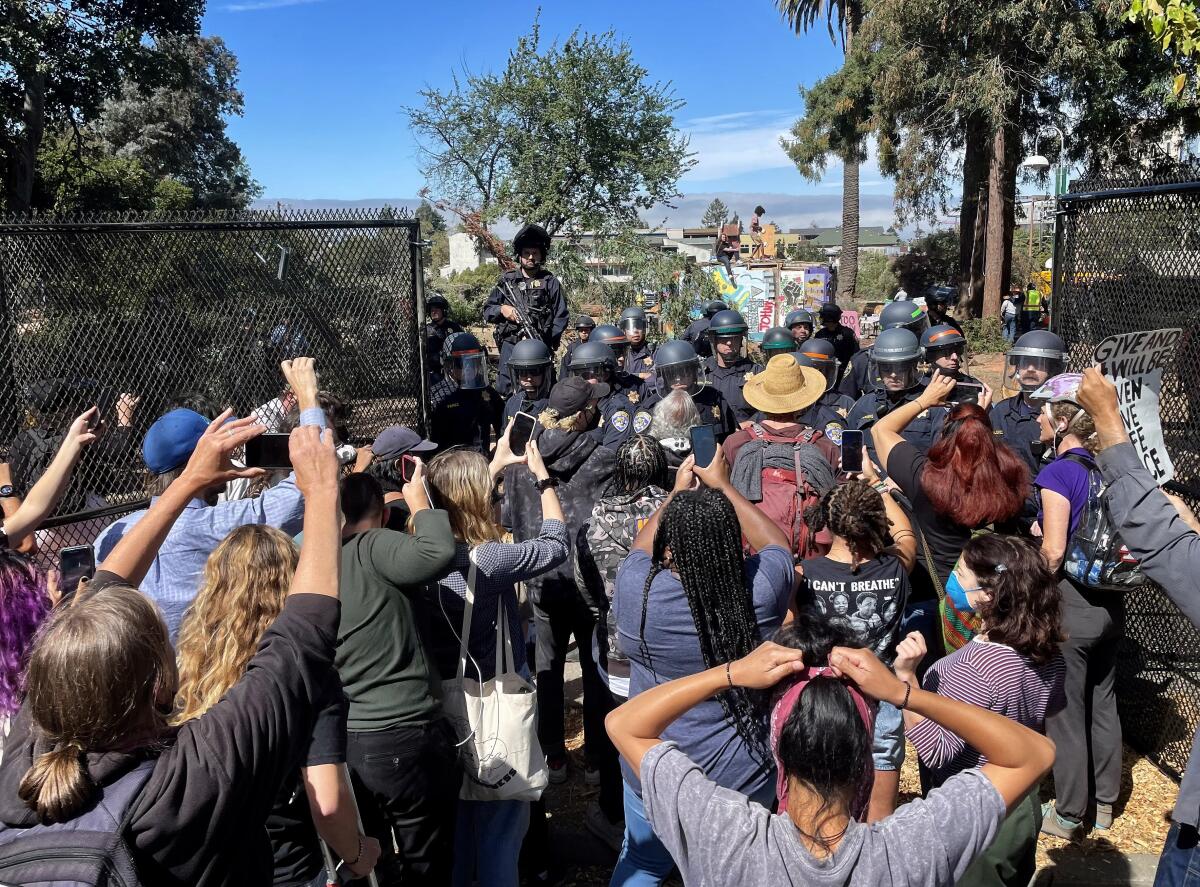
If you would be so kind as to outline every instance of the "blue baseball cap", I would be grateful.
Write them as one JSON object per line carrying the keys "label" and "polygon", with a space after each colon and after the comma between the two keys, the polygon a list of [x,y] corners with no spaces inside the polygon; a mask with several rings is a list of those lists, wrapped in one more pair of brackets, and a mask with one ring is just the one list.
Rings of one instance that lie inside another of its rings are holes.
{"label": "blue baseball cap", "polygon": [[154,422],[145,435],[142,448],[144,462],[152,474],[160,475],[180,467],[186,463],[210,423],[204,416],[192,410],[180,408],[170,411]]}
{"label": "blue baseball cap", "polygon": [[391,426],[380,433],[373,443],[372,450],[374,457],[378,459],[392,459],[397,458],[407,453],[426,453],[437,449],[437,444],[421,437],[416,431],[404,426]]}

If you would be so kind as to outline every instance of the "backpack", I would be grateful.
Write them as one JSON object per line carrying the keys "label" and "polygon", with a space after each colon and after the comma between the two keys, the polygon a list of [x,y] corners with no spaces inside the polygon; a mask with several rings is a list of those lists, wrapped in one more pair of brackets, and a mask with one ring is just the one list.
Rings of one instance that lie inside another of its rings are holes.
{"label": "backpack", "polygon": [[1138,561],[1132,557],[1112,524],[1102,498],[1105,486],[1101,473],[1092,460],[1074,453],[1067,453],[1063,457],[1083,466],[1088,470],[1089,484],[1087,503],[1078,525],[1068,541],[1062,567],[1064,574],[1082,586],[1099,589],[1122,591],[1143,586],[1147,581]]}
{"label": "backpack", "polygon": [[[763,465],[761,476],[762,500],[754,503],[784,532],[796,562],[819,554],[816,537],[805,520],[806,509],[820,503],[822,494],[804,477],[800,457],[801,447],[814,446],[825,458],[830,459],[830,450],[837,451],[818,429],[805,428],[796,438],[774,435],[756,422],[749,427],[752,438],[768,444],[790,448],[794,467],[791,471]],[[733,474],[737,474],[736,464],[747,454],[744,447],[736,456]],[[836,465],[836,456],[830,463]],[[763,450],[764,456],[771,446]]]}
{"label": "backpack", "polygon": [[0,826],[0,885],[29,885],[52,884],[56,887],[139,887],[139,880],[130,847],[125,838],[134,801],[152,773],[156,761],[148,759],[102,790],[99,801],[85,812],[67,822],[21,828]]}

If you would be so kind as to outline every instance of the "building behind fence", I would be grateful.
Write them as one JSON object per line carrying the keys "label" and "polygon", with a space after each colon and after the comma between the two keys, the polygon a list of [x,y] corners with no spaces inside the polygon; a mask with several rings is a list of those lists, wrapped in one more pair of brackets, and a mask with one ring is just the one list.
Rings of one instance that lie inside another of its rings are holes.
{"label": "building behind fence", "polygon": [[232,406],[240,416],[265,405],[264,418],[275,423],[284,386],[279,362],[302,355],[316,357],[321,386],[345,403],[341,434],[354,444],[368,443],[385,426],[397,423],[426,428],[420,310],[420,262],[417,223],[386,209],[176,216],[97,215],[71,219],[35,218],[0,222],[0,437],[21,493],[44,470],[72,419],[95,403],[110,428],[106,438],[88,450],[58,511],[39,535],[41,557],[48,566],[61,546],[88,543],[111,519],[144,503],[141,441],[151,422],[174,405]]}
{"label": "building behind fence", "polygon": [[[1173,365],[1164,374],[1161,407],[1165,441],[1177,471],[1176,479],[1194,490],[1200,486],[1200,166],[1192,165],[1146,174],[1079,181],[1059,200],[1052,309],[1053,327],[1070,346],[1072,370],[1091,365],[1095,346],[1108,335],[1134,331],[1182,327],[1184,335]],[[1119,659],[1117,690],[1126,740],[1177,777],[1186,766],[1194,730],[1200,721],[1200,634],[1157,587],[1126,595],[1127,622]]]}

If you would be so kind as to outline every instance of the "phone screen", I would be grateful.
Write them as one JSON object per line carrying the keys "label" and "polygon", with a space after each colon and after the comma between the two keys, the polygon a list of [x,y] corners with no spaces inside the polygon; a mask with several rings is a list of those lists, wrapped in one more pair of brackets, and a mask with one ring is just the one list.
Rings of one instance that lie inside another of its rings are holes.
{"label": "phone screen", "polygon": [[401,474],[402,480],[406,483],[411,481],[416,464],[414,458],[410,455],[406,454],[401,456]]}
{"label": "phone screen", "polygon": [[862,457],[863,435],[862,430],[843,429],[841,436],[841,470],[846,473],[857,473],[862,471],[863,465]]}
{"label": "phone screen", "polygon": [[536,420],[532,415],[519,411],[515,416],[509,440],[510,448],[514,455],[523,455],[533,432]]}
{"label": "phone screen", "polygon": [[713,426],[705,424],[692,427],[689,433],[696,466],[703,468],[709,466],[715,456],[717,445]]}
{"label": "phone screen", "polygon": [[63,597],[74,594],[78,588],[80,581],[85,578],[90,580],[95,574],[95,559],[94,548],[90,545],[61,548],[59,556],[60,585]]}
{"label": "phone screen", "polygon": [[959,382],[954,388],[949,398],[949,402],[957,404],[977,404],[982,394],[982,385],[977,383]]}
{"label": "phone screen", "polygon": [[283,433],[266,433],[250,439],[246,443],[245,447],[246,463],[247,467],[271,469],[291,469],[291,465],[289,449],[289,434]]}

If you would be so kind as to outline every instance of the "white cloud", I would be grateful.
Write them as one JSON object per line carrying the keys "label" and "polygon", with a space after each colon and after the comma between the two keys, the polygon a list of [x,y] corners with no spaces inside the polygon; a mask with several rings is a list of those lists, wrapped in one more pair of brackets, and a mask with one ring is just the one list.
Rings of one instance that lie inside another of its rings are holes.
{"label": "white cloud", "polygon": [[769,169],[789,168],[792,163],[778,142],[781,136],[786,135],[797,113],[778,109],[739,112],[696,118],[682,122],[681,127],[689,136],[691,150],[695,152],[697,164],[684,179],[690,182],[712,181],[743,173]]}
{"label": "white cloud", "polygon": [[245,2],[229,4],[223,7],[224,11],[236,13],[266,10],[324,2],[324,0],[250,0],[250,2]]}

